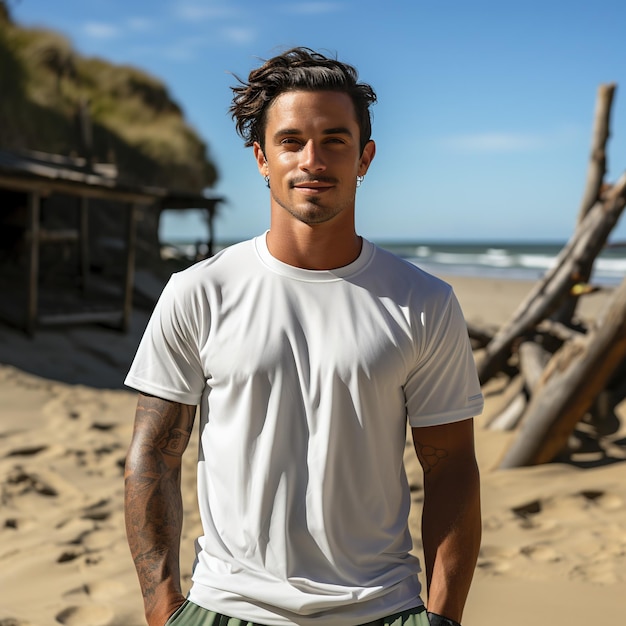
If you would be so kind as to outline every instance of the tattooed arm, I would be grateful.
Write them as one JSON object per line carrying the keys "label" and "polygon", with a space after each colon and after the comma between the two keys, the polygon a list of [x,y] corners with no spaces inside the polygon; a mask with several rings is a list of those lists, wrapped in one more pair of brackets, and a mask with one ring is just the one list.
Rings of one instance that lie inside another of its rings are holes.
{"label": "tattooed arm", "polygon": [[481,535],[480,490],[478,469],[475,457],[473,427],[473,420],[468,420],[436,426],[411,429],[417,455],[424,472],[424,504],[422,518],[422,535],[428,594],[428,610],[460,622],[477,560]]}
{"label": "tattooed arm", "polygon": [[125,516],[127,536],[143,595],[146,618],[149,626],[163,626],[169,617],[186,600],[181,592],[180,579],[179,554],[183,512],[180,484],[182,455],[188,444],[195,415],[195,407],[168,401],[139,393],[133,435],[126,461],[125,474]]}

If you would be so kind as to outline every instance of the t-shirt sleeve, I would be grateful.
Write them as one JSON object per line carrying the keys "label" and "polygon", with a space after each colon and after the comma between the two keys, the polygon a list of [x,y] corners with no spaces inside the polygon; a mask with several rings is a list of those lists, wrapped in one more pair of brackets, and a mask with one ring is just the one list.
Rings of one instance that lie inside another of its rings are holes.
{"label": "t-shirt sleeve", "polygon": [[421,326],[424,336],[415,367],[410,373],[405,386],[405,393],[408,419],[412,427],[428,426],[459,421],[482,413],[484,403],[465,320],[455,295],[450,287],[447,297],[440,306],[424,312],[421,317]]}
{"label": "t-shirt sleeve", "polygon": [[199,404],[206,381],[199,353],[199,332],[198,315],[202,315],[203,309],[192,290],[181,288],[177,275],[173,275],[163,291],[148,323],[125,381],[126,385],[141,392],[184,404],[194,405]]}

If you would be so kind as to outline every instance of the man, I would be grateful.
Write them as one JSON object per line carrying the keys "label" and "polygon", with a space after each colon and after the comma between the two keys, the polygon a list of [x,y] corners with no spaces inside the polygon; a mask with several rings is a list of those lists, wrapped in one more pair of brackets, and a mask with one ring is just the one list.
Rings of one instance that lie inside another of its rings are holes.
{"label": "man", "polygon": [[[355,229],[355,191],[375,156],[368,108],[377,98],[369,85],[358,82],[355,68],[299,47],[271,59],[234,88],[232,114],[270,190],[270,230],[172,276],[155,309],[125,383],[140,392],[126,472],[126,517],[129,542],[141,585],[149,626],[326,624],[332,626],[458,624],[472,579],[480,541],[479,477],[474,452],[472,417],[482,411],[482,400],[464,320],[450,286],[359,237]],[[199,538],[191,590],[185,600],[178,580],[181,523],[180,460],[188,442],[197,405],[200,417],[198,489],[203,536]],[[403,463],[407,418],[424,475],[423,539],[429,614],[420,596],[419,561],[413,555],[408,523],[410,496]]]}

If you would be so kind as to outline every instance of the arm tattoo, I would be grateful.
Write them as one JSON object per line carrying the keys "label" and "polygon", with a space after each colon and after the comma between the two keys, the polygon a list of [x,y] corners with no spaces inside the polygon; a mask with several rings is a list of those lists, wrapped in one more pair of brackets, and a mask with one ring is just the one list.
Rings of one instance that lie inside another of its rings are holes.
{"label": "arm tattoo", "polygon": [[182,497],[180,489],[182,455],[189,441],[195,415],[195,407],[171,402],[140,394],[136,412],[133,436],[126,463],[125,476],[125,514],[128,540],[147,608],[153,606],[158,599],[159,585],[164,582],[180,589],[179,550],[183,516]]}
{"label": "arm tattoo", "polygon": [[425,474],[429,473],[441,460],[448,457],[448,452],[444,449],[434,447],[430,445],[424,445],[415,440],[415,447],[418,458]]}
{"label": "arm tattoo", "polygon": [[195,413],[195,407],[164,401],[150,396],[140,395],[136,414],[135,431],[143,431],[147,442],[163,453],[175,457],[181,457],[188,443],[192,430]]}

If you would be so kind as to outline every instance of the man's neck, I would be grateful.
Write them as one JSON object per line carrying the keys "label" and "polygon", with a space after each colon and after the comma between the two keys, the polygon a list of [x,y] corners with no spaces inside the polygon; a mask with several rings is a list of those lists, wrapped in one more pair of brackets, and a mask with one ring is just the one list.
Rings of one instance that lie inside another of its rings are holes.
{"label": "man's neck", "polygon": [[313,270],[327,270],[334,269],[348,265],[357,259],[361,251],[362,243],[361,237],[356,234],[354,228],[338,228],[330,224],[310,225],[298,223],[289,228],[271,226],[267,236],[267,247],[273,257],[291,266]]}

